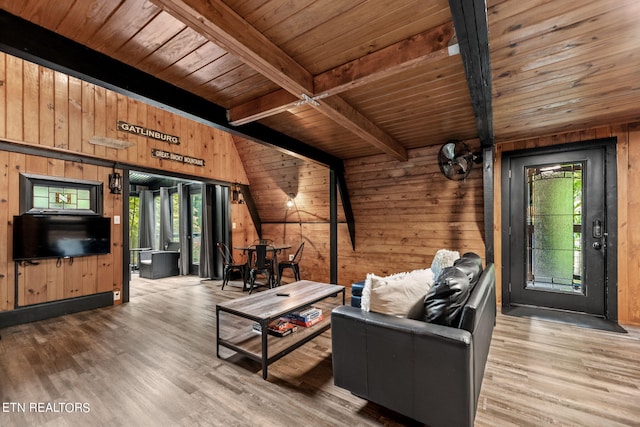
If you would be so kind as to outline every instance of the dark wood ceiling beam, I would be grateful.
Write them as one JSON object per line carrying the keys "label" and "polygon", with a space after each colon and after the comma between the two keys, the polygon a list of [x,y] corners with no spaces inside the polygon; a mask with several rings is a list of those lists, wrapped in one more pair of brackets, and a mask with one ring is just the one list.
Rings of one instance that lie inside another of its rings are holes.
{"label": "dark wood ceiling beam", "polygon": [[[448,22],[357,59],[315,76],[314,81],[314,96],[336,95],[340,93],[396,74],[458,53],[456,49],[452,51],[449,48],[455,39],[455,34],[452,22]],[[293,108],[299,100],[285,95],[286,91],[276,91],[238,106],[230,109],[228,115],[231,124],[239,125],[274,115]]]}
{"label": "dark wood ceiling beam", "polygon": [[[310,73],[220,0],[152,0],[152,2],[210,40],[241,59],[248,65],[287,91],[303,100],[313,98],[313,77]],[[348,109],[349,116],[340,116],[339,112],[332,111],[328,104],[324,103],[319,110],[350,130],[355,132],[376,147],[400,160],[407,160],[406,150],[403,155],[400,144],[370,121],[362,119],[362,114],[353,114],[353,108]],[[346,103],[337,101],[341,105]],[[355,122],[349,119],[356,118]]]}
{"label": "dark wood ceiling beam", "polygon": [[488,22],[486,0],[449,0],[450,7],[454,23],[476,120],[478,134],[483,150],[483,160],[484,228],[485,257],[488,263],[494,261],[494,240],[493,236],[494,226],[494,183],[493,179],[494,169],[493,148],[495,141],[492,112],[492,86],[489,56],[488,27]]}
{"label": "dark wood ceiling beam", "polygon": [[476,121],[479,138],[483,147],[493,146],[495,141],[492,112],[492,86],[489,53],[487,10],[486,0],[449,0],[450,7],[466,75]]}

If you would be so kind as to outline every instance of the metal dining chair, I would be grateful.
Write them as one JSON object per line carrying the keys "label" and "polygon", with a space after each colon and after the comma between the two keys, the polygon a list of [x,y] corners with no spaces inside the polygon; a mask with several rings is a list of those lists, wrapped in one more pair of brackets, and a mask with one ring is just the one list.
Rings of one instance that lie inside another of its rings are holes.
{"label": "metal dining chair", "polygon": [[243,291],[246,290],[247,280],[247,262],[236,262],[231,251],[227,245],[221,242],[218,242],[217,246],[223,260],[223,281],[221,290],[223,290],[225,286],[229,281],[231,273],[237,270],[241,274],[243,282]]}
{"label": "metal dining chair", "polygon": [[251,294],[254,288],[257,274],[265,276],[266,280],[265,286],[272,288],[275,283],[275,276],[273,268],[273,260],[267,257],[268,252],[273,251],[273,247],[271,245],[261,244],[256,244],[250,253],[249,258],[249,293]]}
{"label": "metal dining chair", "polygon": [[299,281],[300,279],[299,263],[301,259],[304,247],[304,240],[299,246],[295,253],[294,258],[290,261],[278,261],[278,279],[277,283],[280,284],[281,280],[282,274],[285,268],[289,268],[292,269],[294,275],[295,281]]}

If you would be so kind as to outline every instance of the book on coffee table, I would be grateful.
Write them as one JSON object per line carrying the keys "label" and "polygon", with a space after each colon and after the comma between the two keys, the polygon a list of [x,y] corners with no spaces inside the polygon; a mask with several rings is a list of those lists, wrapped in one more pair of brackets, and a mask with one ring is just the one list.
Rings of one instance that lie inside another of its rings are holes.
{"label": "book on coffee table", "polygon": [[[268,324],[268,333],[275,336],[282,337],[289,335],[297,330],[298,326],[292,323],[286,318],[282,317],[273,321]],[[262,333],[262,329],[260,323],[256,322],[252,325],[253,330],[258,333]]]}

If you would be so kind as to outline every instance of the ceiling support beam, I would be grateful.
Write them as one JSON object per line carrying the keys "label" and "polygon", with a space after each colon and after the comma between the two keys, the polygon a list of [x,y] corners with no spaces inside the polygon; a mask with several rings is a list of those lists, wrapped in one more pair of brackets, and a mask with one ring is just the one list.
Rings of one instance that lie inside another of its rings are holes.
{"label": "ceiling support beam", "polygon": [[249,123],[284,112],[297,106],[300,101],[298,97],[283,89],[280,89],[258,98],[254,99],[236,107],[234,107],[227,111],[227,117],[230,125],[237,126]]}
{"label": "ceiling support beam", "polygon": [[250,186],[243,184],[238,184],[242,193],[244,200],[253,222],[257,234],[259,238],[262,238],[262,222],[254,199],[251,193]]}
{"label": "ceiling support beam", "polygon": [[483,171],[483,189],[484,211],[484,230],[485,260],[486,263],[494,263],[495,250],[494,237],[494,197],[495,193],[494,186],[494,156],[493,147],[484,147],[482,151]]}
{"label": "ceiling support beam", "polygon": [[349,196],[345,174],[343,169],[334,170],[337,184],[342,203],[349,234],[352,245],[352,250],[356,250],[355,218]]}
{"label": "ceiling support beam", "polygon": [[400,73],[449,56],[449,43],[455,35],[452,21],[413,36],[389,46],[315,76],[314,77],[314,95],[319,96],[334,95]]}
{"label": "ceiling support beam", "polygon": [[493,127],[492,106],[492,86],[489,51],[487,11],[486,0],[449,0],[450,7],[457,36],[473,107],[479,138],[483,147],[493,146],[495,142]]}
{"label": "ceiling support beam", "polygon": [[221,0],[152,0],[152,2],[166,11],[170,14],[244,62],[266,77],[273,81],[289,92],[298,95],[303,93],[311,94],[313,90],[313,79],[310,73],[261,33],[254,28]]}
{"label": "ceiling support beam", "polygon": [[[448,22],[347,63],[322,73],[314,77],[314,97],[324,97],[337,94],[396,74],[411,69],[421,66],[458,53],[458,49],[450,45],[455,45],[455,33],[452,22]],[[243,124],[277,114],[295,107],[299,99],[287,94],[285,90],[279,90],[236,107],[229,109],[229,123],[236,125]]]}
{"label": "ceiling support beam", "polygon": [[330,169],[329,174],[329,187],[330,209],[329,253],[330,263],[330,276],[329,283],[334,284],[338,284],[338,227],[337,204],[337,196],[336,173],[335,169]]}
{"label": "ceiling support beam", "polygon": [[[219,45],[231,54],[240,58],[249,66],[287,91],[303,100],[314,98],[313,76],[304,68],[231,9],[221,0],[152,0],[152,2],[214,43]],[[398,143],[382,130],[369,121],[366,127],[360,127],[361,121],[352,122],[349,118],[363,115],[340,116],[338,111],[329,111],[331,107],[326,104],[320,111],[332,118],[338,118],[340,124],[352,131],[356,130],[359,136],[366,135],[365,141],[374,142],[376,147],[400,160],[408,160],[406,154],[399,154]],[[380,139],[381,134],[385,137]]]}
{"label": "ceiling support beam", "polygon": [[408,161],[408,155],[406,149],[400,144],[380,129],[372,122],[356,110],[339,96],[334,96],[322,100],[322,102],[317,105],[312,104],[317,110],[382,151],[401,161]]}

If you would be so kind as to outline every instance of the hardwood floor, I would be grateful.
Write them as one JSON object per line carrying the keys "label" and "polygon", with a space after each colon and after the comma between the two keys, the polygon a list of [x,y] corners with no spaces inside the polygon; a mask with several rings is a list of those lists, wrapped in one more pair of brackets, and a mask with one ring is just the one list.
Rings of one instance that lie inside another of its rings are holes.
{"label": "hardwood floor", "polygon": [[[215,303],[243,295],[238,283],[221,290],[219,281],[202,283],[196,278],[172,278],[147,282],[146,286],[132,287],[130,303],[8,328],[0,330],[0,420],[1,426],[253,426],[291,426],[296,425],[331,426],[389,426],[412,425],[411,421],[376,405],[368,403],[332,384],[330,330],[271,365],[267,382],[262,379],[259,364],[225,350],[220,360],[215,355]],[[640,328],[628,328],[629,334],[605,332],[545,321],[499,315],[486,370],[476,418],[476,426],[530,426],[553,425],[584,426],[640,426]]]}

